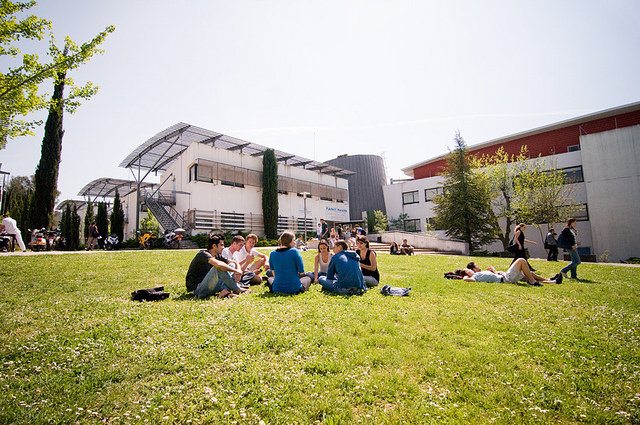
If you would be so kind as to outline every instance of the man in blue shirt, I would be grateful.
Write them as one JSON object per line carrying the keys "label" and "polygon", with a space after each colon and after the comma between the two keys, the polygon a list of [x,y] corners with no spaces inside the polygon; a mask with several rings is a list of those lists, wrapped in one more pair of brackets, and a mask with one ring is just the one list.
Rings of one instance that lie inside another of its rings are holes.
{"label": "man in blue shirt", "polygon": [[347,243],[343,240],[338,240],[335,244],[334,249],[334,253],[329,264],[328,271],[326,276],[321,276],[317,279],[324,289],[342,295],[347,295],[362,294],[367,290],[361,270],[359,257],[354,251],[348,251]]}

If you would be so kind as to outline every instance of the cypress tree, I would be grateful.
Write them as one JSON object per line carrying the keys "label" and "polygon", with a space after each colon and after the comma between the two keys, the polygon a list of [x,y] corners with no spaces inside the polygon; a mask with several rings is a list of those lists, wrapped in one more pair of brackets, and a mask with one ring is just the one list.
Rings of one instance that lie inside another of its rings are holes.
{"label": "cypress tree", "polygon": [[263,159],[263,171],[262,178],[263,182],[262,193],[262,199],[263,217],[265,236],[269,239],[277,239],[278,209],[278,185],[277,160],[273,149],[267,149],[264,154]]}
{"label": "cypress tree", "polygon": [[103,248],[104,241],[108,233],[109,222],[108,218],[107,209],[106,203],[100,202],[98,206],[96,218],[96,223],[100,236],[102,236],[102,239],[99,239],[98,243],[100,248]]}
{"label": "cypress tree", "polygon": [[94,220],[94,208],[93,204],[90,199],[87,204],[87,207],[84,219],[82,234],[84,240],[87,240],[89,236],[89,229],[91,225],[91,223],[96,220]]}
{"label": "cypress tree", "polygon": [[113,208],[111,216],[111,233],[116,234],[120,242],[124,242],[124,214],[120,200],[119,193],[116,187]]}
{"label": "cypress tree", "polygon": [[79,247],[80,229],[81,221],[80,217],[77,212],[77,205],[73,205],[73,210],[70,217],[70,240],[68,240],[69,250],[77,250]]}
{"label": "cypress tree", "polygon": [[64,100],[63,96],[66,72],[58,74],[58,78],[54,86],[54,91],[48,117],[45,126],[45,130],[41,150],[41,157],[35,173],[34,181],[35,187],[32,212],[32,224],[33,228],[49,227],[53,214],[57,192],[57,184],[63,134],[63,110]]}

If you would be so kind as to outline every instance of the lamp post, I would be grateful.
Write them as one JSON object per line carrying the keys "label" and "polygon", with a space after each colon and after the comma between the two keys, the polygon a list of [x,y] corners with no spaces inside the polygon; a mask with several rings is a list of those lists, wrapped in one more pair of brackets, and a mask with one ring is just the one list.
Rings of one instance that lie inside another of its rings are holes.
{"label": "lamp post", "polygon": [[304,201],[304,241],[306,245],[307,239],[307,207],[306,209],[307,196],[311,194],[307,192],[302,192],[303,197]]}

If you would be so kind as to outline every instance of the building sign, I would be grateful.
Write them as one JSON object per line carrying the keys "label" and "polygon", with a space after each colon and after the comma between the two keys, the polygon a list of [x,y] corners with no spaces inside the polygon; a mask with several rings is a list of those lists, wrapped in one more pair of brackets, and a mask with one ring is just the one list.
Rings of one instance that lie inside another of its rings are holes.
{"label": "building sign", "polygon": [[325,206],[324,215],[324,219],[332,221],[349,221],[349,213],[348,208],[342,207],[329,206]]}

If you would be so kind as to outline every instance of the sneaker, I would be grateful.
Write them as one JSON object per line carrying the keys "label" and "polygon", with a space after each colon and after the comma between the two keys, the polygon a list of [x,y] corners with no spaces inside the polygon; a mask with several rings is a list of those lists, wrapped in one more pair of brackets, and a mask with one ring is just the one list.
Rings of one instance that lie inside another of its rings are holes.
{"label": "sneaker", "polygon": [[539,287],[545,286],[544,285],[537,281],[536,281],[532,283],[530,282],[529,281],[529,285]]}
{"label": "sneaker", "polygon": [[556,284],[561,284],[563,280],[563,278],[562,274],[558,273],[553,279],[554,280]]}

